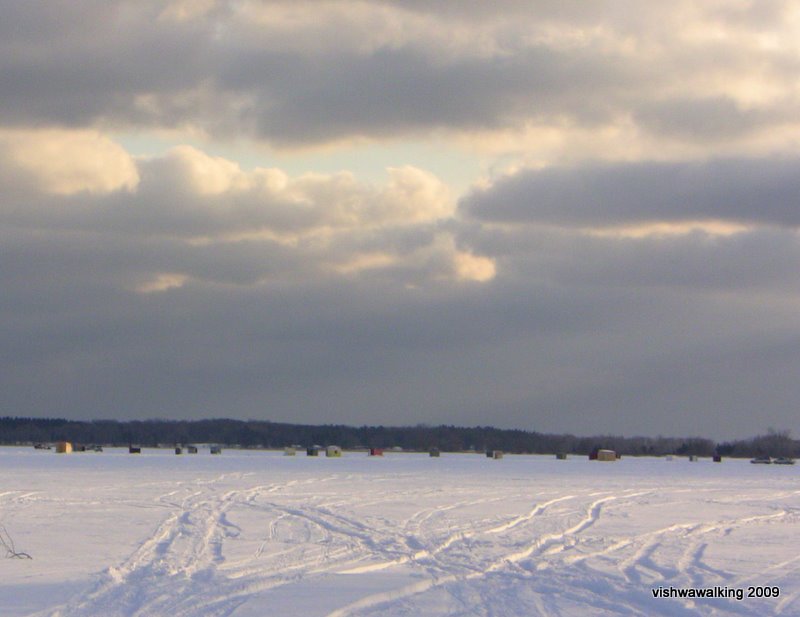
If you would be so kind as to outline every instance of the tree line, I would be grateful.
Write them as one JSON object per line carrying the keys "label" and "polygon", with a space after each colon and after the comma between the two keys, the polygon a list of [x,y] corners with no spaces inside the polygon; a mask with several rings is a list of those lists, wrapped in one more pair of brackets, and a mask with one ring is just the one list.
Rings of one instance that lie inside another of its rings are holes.
{"label": "tree line", "polygon": [[49,418],[1,417],[0,422],[0,445],[48,443],[66,441],[88,445],[126,446],[132,444],[148,447],[169,446],[177,444],[208,443],[246,448],[280,448],[291,445],[307,446],[336,444],[346,449],[363,448],[398,448],[421,452],[435,447],[445,452],[499,450],[511,453],[550,453],[587,454],[599,448],[613,449],[622,455],[681,455],[750,457],[763,455],[797,457],[800,453],[800,442],[791,438],[787,432],[770,431],[765,435],[743,440],[720,443],[701,437],[680,438],[670,437],[577,436],[569,434],[550,434],[514,429],[500,429],[488,426],[464,427],[450,425],[382,426],[309,425],[250,420],[218,419],[196,420],[165,420],[161,419],[126,421],[102,420],[83,421]]}

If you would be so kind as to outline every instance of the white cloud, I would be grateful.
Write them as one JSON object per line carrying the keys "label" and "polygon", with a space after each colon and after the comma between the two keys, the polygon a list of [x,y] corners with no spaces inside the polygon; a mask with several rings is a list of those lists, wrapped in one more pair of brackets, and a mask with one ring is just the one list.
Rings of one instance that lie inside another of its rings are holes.
{"label": "white cloud", "polygon": [[165,187],[183,186],[190,192],[200,195],[219,195],[228,192],[246,190],[250,188],[251,181],[235,162],[219,157],[214,157],[190,146],[178,146],[173,148],[163,157],[158,161],[158,174],[164,174]]}
{"label": "white cloud", "polygon": [[497,270],[495,262],[489,258],[481,256],[477,256],[469,252],[458,251],[453,256],[453,261],[455,273],[459,280],[479,282],[485,282],[489,281],[495,277]]}
{"label": "white cloud", "polygon": [[75,131],[53,129],[39,130],[11,129],[0,129],[0,159],[6,168],[6,173],[13,172],[28,178],[43,192],[61,195],[80,193],[102,194],[122,190],[133,191],[140,180],[135,162],[124,149],[98,132],[85,130]]}
{"label": "white cloud", "polygon": [[124,207],[127,217],[146,214],[154,230],[161,223],[167,225],[169,231],[180,235],[203,236],[209,241],[216,235],[223,238],[260,233],[291,237],[323,230],[380,228],[390,226],[423,224],[453,217],[455,210],[455,201],[446,185],[429,172],[409,166],[388,169],[388,182],[377,186],[362,182],[349,172],[328,174],[308,173],[292,178],[280,169],[259,168],[245,172],[235,162],[219,157],[212,157],[192,147],[180,146],[161,156],[140,161],[142,181],[138,191]]}
{"label": "white cloud", "polygon": [[[87,156],[86,140],[59,140],[57,152],[62,165],[57,171],[49,160],[24,159],[29,173],[40,182],[27,183],[11,177],[5,180],[8,193],[17,196],[2,205],[5,219],[25,227],[138,238],[136,242],[166,241],[176,246],[171,258],[135,275],[127,287],[148,295],[206,280],[216,284],[255,285],[279,279],[321,279],[334,273],[349,277],[378,274],[397,283],[470,280],[485,283],[495,276],[494,262],[457,246],[453,232],[439,233],[436,227],[455,223],[455,202],[446,185],[431,173],[411,166],[389,168],[384,184],[364,183],[350,173],[288,175],[283,170],[259,168],[247,172],[234,162],[188,146],[174,147],[162,156],[134,160],[107,140],[88,152],[94,156],[105,155],[104,165],[93,167],[96,160]],[[109,176],[95,177],[67,173],[63,170],[99,170],[109,174],[118,171],[120,160],[129,164],[130,185],[110,182]]]}
{"label": "white cloud", "polygon": [[423,170],[407,165],[408,166],[388,168],[389,183],[379,191],[375,208],[378,218],[399,223],[416,223],[429,222],[452,217],[455,211],[455,201],[447,186],[432,174]]}
{"label": "white cloud", "polygon": [[204,17],[217,6],[217,0],[171,0],[158,16],[159,21],[168,21],[173,20],[177,22],[187,21]]}
{"label": "white cloud", "polygon": [[154,293],[163,292],[168,290],[182,287],[188,280],[188,276],[178,273],[159,273],[153,278],[139,285],[134,289],[139,293],[147,294]]}
{"label": "white cloud", "polygon": [[458,247],[456,239],[452,233],[438,233],[427,243],[406,254],[399,262],[400,267],[406,267],[418,274],[412,281],[415,286],[421,286],[446,282],[463,282],[486,283],[495,278],[497,271],[495,261],[491,258],[477,255]]}

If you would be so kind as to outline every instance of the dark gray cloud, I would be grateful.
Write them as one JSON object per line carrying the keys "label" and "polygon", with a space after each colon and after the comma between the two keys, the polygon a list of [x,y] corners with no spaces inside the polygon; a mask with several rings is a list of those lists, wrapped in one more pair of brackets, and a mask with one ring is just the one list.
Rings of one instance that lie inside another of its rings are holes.
{"label": "dark gray cloud", "polygon": [[778,110],[742,109],[733,99],[726,97],[709,97],[658,101],[645,104],[634,114],[641,125],[656,133],[666,137],[673,136],[683,139],[701,142],[718,139],[737,137],[751,132],[766,125],[779,124],[782,113]]}
{"label": "dark gray cloud", "polygon": [[[799,159],[758,154],[792,147],[796,113],[794,33],[784,25],[784,1],[716,7],[680,0],[676,4],[601,2],[333,2],[241,1],[194,2],[17,0],[4,4],[0,33],[0,414],[135,418],[249,417],[302,422],[482,424],[579,433],[703,434],[721,438],[792,427],[800,401],[797,308]],[[243,170],[236,164],[183,145],[157,157],[134,159],[106,135],[166,128],[295,146],[355,138],[453,138],[511,158],[486,162],[493,169],[532,160],[540,170],[521,169],[463,197],[457,206],[442,181],[403,160],[373,185],[348,173],[290,176],[278,170]],[[665,233],[620,228],[673,224]],[[698,222],[693,230],[675,230],[684,221]]]}
{"label": "dark gray cloud", "polygon": [[[790,427],[796,406],[795,370],[800,363],[796,309],[799,246],[795,230],[777,227],[755,228],[726,237],[699,232],[673,236],[591,236],[569,229],[545,229],[535,226],[497,227],[451,219],[436,223],[342,230],[325,249],[261,238],[192,244],[175,228],[159,234],[155,225],[124,234],[124,224],[53,224],[42,210],[22,227],[0,217],[0,317],[0,378],[5,413],[79,417],[252,417],[304,422],[497,424],[552,431],[684,434],[696,433],[719,437],[753,434],[768,426]],[[348,274],[320,271],[320,264],[376,250],[406,256],[428,247],[440,233],[452,234],[458,247],[496,260],[498,276],[482,284],[441,279],[440,271],[413,260]],[[180,274],[187,279],[143,293],[140,286],[162,273]],[[50,196],[49,209],[70,209],[75,196]],[[131,208],[154,197],[154,193],[127,193]],[[94,196],[98,210],[120,197],[113,193]],[[159,188],[176,200],[182,194],[166,182]]]}
{"label": "dark gray cloud", "polygon": [[620,290],[632,289],[672,289],[679,294],[705,291],[711,293],[772,293],[776,287],[789,294],[795,293],[800,287],[791,284],[793,274],[799,266],[800,239],[794,231],[771,228],[759,228],[724,236],[713,235],[699,229],[685,234],[647,235],[643,237],[595,236],[567,231],[534,228],[522,229],[483,230],[466,234],[472,247],[481,254],[493,257],[498,262],[500,273],[537,280],[544,277],[556,284],[579,288],[611,287]]}
{"label": "dark gray cloud", "polygon": [[[216,3],[214,8],[178,19],[163,2],[82,2],[70,3],[11,2],[5,9],[0,34],[0,122],[7,125],[107,126],[117,128],[198,128],[211,134],[245,136],[285,144],[310,144],[354,137],[418,137],[438,128],[464,131],[522,127],[534,123],[558,127],[568,123],[589,127],[633,117],[646,130],[680,139],[743,135],[756,129],[798,120],[790,91],[781,95],[780,110],[770,103],[746,110],[730,98],[740,92],[736,79],[760,80],[772,88],[796,71],[797,58],[785,52],[747,49],[732,33],[729,43],[697,40],[688,49],[669,46],[670,23],[679,12],[648,5],[630,11],[613,2],[587,8],[584,3],[508,3],[488,9],[485,3],[364,4],[298,3]],[[719,24],[740,28],[737,16],[696,11],[697,28]],[[731,91],[703,91],[702,81],[723,83],[727,76]],[[761,29],[780,24],[780,9],[764,15]]]}
{"label": "dark gray cloud", "polygon": [[[11,52],[0,63],[1,120],[8,124],[53,123],[76,127],[96,124],[179,127],[192,123],[216,133],[242,133],[280,143],[314,143],[355,136],[385,137],[437,128],[498,128],[516,124],[525,118],[538,118],[567,113],[582,121],[593,122],[608,118],[616,93],[644,77],[634,64],[611,68],[592,51],[564,53],[540,46],[507,57],[459,58],[442,63],[428,50],[413,47],[379,48],[368,54],[344,50],[314,57],[280,51],[218,46],[197,32],[153,34],[141,40],[133,32],[114,42],[109,53],[79,40],[73,43],[76,49],[52,49],[50,58],[15,58]],[[605,101],[588,104],[577,83],[603,93]]]}
{"label": "dark gray cloud", "polygon": [[[602,60],[590,52],[564,54],[542,46],[507,57],[467,58],[444,62],[436,61],[429,53],[413,49],[380,49],[369,55],[345,55],[325,59],[284,61],[282,69],[276,70],[274,57],[254,58],[252,63],[242,64],[237,57],[232,60],[236,70],[225,71],[222,79],[226,88],[243,87],[242,93],[255,94],[257,101],[272,101],[271,105],[256,105],[252,110],[259,134],[277,141],[325,141],[346,136],[388,136],[434,128],[460,128],[491,129],[515,125],[527,118],[546,118],[556,114],[569,114],[581,122],[590,124],[608,119],[613,110],[613,99],[634,81],[644,79],[635,66],[617,67],[612,75]],[[605,100],[587,104],[583,94],[574,87],[578,83],[604,93]],[[235,79],[234,72],[245,70],[246,76]]]}
{"label": "dark gray cloud", "polygon": [[[790,426],[794,412],[795,370],[798,366],[794,276],[777,274],[755,294],[720,280],[715,288],[655,285],[615,271],[616,284],[600,280],[587,285],[520,254],[514,259],[535,262],[485,286],[407,289],[381,277],[280,281],[271,285],[231,285],[197,281],[162,293],[138,294],[120,286],[132,270],[147,270],[173,259],[174,248],[94,237],[42,234],[3,243],[2,368],[5,413],[84,417],[215,416],[256,417],[308,422],[444,422],[492,424],[580,432],[702,433],[717,436],[753,433],[767,426]],[[566,248],[560,259],[573,261],[574,270],[586,259],[604,260],[602,249],[572,256]],[[613,252],[618,240],[607,240],[606,252]],[[759,415],[747,411],[758,403]]]}
{"label": "dark gray cloud", "polygon": [[572,226],[609,226],[663,221],[714,220],[781,225],[796,227],[800,222],[798,199],[800,192],[800,160],[793,158],[716,160],[701,162],[651,162],[608,164],[589,164],[572,168],[552,168],[523,171],[500,179],[487,189],[475,191],[461,201],[462,211],[483,221],[550,224]]}
{"label": "dark gray cloud", "polygon": [[[159,26],[154,3],[103,2],[84,1],[75,3],[13,2],[4,7],[4,18],[0,36],[0,86],[3,124],[58,124],[68,126],[83,126],[105,121],[112,123],[147,123],[148,110],[137,105],[136,97],[157,94],[168,96],[183,93],[194,88],[207,76],[209,24],[193,22],[185,25]],[[177,123],[177,119],[165,112],[165,125]]]}

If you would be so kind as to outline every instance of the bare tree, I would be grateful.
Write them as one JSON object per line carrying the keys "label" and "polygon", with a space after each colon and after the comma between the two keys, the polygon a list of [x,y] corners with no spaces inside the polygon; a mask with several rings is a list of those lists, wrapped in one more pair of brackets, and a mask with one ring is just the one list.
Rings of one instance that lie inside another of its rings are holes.
{"label": "bare tree", "polygon": [[5,527],[6,526],[0,525],[0,543],[6,551],[5,558],[32,559],[31,555],[27,553],[17,551],[13,539]]}

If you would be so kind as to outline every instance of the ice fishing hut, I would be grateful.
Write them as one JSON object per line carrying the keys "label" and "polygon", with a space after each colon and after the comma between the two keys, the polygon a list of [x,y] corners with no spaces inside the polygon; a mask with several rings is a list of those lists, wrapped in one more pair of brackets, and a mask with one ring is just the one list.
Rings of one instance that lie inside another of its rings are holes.
{"label": "ice fishing hut", "polygon": [[186,448],[186,452],[189,454],[196,454],[198,453],[198,449],[196,446],[192,445],[187,445]]}
{"label": "ice fishing hut", "polygon": [[379,448],[370,448],[369,452],[369,456],[383,456],[383,449]]}
{"label": "ice fishing hut", "polygon": [[129,454],[140,454],[141,452],[141,447],[137,446],[129,445]]}
{"label": "ice fishing hut", "polygon": [[60,441],[56,443],[55,449],[56,453],[72,453],[73,449],[72,443],[67,441]]}
{"label": "ice fishing hut", "polygon": [[713,462],[717,463],[721,463],[722,461],[722,456],[719,454],[714,454],[713,457]]}
{"label": "ice fishing hut", "polygon": [[430,457],[440,457],[440,450],[435,447],[430,449],[429,453]]}
{"label": "ice fishing hut", "polygon": [[560,452],[556,453],[556,459],[559,460],[566,460],[567,458],[567,454],[564,452]]}
{"label": "ice fishing hut", "polygon": [[335,445],[329,445],[326,449],[326,457],[342,457],[342,451],[340,447]]}
{"label": "ice fishing hut", "polygon": [[502,459],[504,454],[503,451],[497,450],[487,450],[486,452],[486,456],[487,458],[498,459]]}
{"label": "ice fishing hut", "polygon": [[213,455],[217,455],[221,454],[222,450],[221,446],[210,446],[210,453]]}
{"label": "ice fishing hut", "polygon": [[307,456],[313,457],[317,457],[319,454],[321,448],[320,447],[315,445],[316,446],[311,446],[307,448],[306,452]]}
{"label": "ice fishing hut", "polygon": [[617,461],[617,456],[615,450],[601,449],[596,451],[596,456],[594,460],[601,461]]}
{"label": "ice fishing hut", "polygon": [[184,452],[183,451],[182,447],[178,446],[176,446],[174,450],[176,455],[180,455]]}
{"label": "ice fishing hut", "polygon": [[689,461],[692,462],[698,462],[699,459],[697,455],[689,455]]}
{"label": "ice fishing hut", "polygon": [[284,450],[284,456],[296,456],[296,448],[294,447],[285,447]]}

